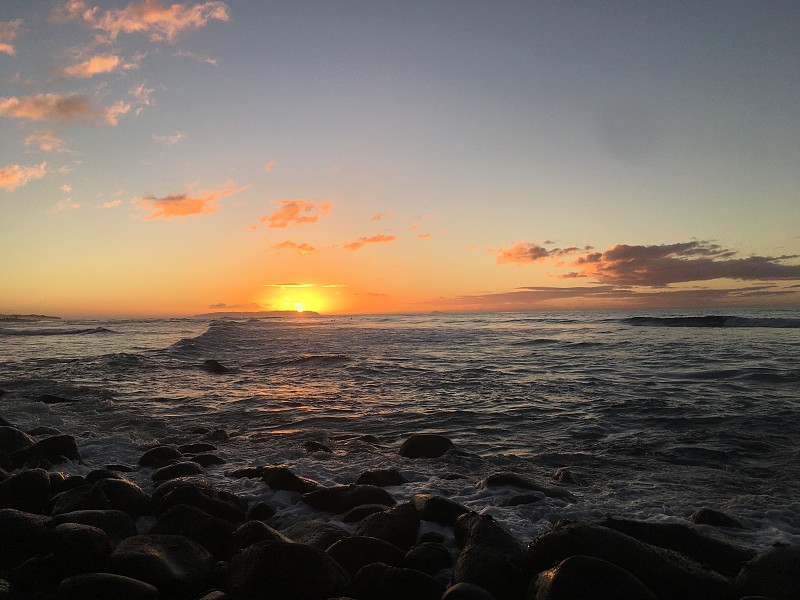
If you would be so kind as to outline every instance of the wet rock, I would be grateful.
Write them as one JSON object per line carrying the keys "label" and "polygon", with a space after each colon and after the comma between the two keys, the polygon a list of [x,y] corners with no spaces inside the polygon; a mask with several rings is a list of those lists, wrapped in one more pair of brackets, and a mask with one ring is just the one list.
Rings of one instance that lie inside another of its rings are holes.
{"label": "wet rock", "polygon": [[358,522],[362,520],[366,517],[374,513],[386,511],[389,508],[383,504],[366,504],[364,505],[357,506],[347,511],[342,515],[341,520],[346,523]]}
{"label": "wet rock", "polygon": [[418,543],[422,544],[428,542],[441,543],[445,542],[446,538],[441,532],[437,531],[426,531],[419,536]]}
{"label": "wet rock", "polygon": [[291,470],[285,467],[265,467],[260,476],[262,479],[271,489],[291,491],[303,494],[311,492],[320,488],[320,484],[313,480],[295,475]]}
{"label": "wet rock", "polygon": [[49,527],[50,519],[40,515],[36,515],[10,508],[2,508],[0,512],[0,568],[4,569],[19,563],[35,555],[47,553],[51,549],[53,534]]}
{"label": "wet rock", "polygon": [[105,479],[121,479],[121,474],[105,469],[95,469],[86,474],[83,480],[87,483],[94,483],[100,480]]}
{"label": "wet rock", "polygon": [[441,456],[447,451],[456,448],[451,440],[443,435],[433,434],[413,434],[402,443],[398,453],[402,456],[413,459],[420,458],[436,458]]}
{"label": "wet rock", "polygon": [[596,600],[657,600],[656,596],[640,581],[627,571],[607,561],[587,556],[577,555],[566,559],[551,569],[542,572],[532,581],[527,598],[531,600],[582,600],[589,598]]}
{"label": "wet rock", "polygon": [[756,550],[733,545],[705,535],[691,526],[675,523],[654,523],[614,518],[600,520],[599,525],[619,531],[646,543],[675,551],[690,557],[724,575],[734,577],[745,563],[756,555]]}
{"label": "wet rock", "polygon": [[25,432],[28,434],[35,437],[50,436],[54,436],[63,435],[63,432],[58,429],[53,427],[43,426],[39,426],[29,430]]}
{"label": "wet rock", "polygon": [[107,535],[112,548],[117,546],[123,539],[134,536],[137,532],[134,520],[126,513],[116,510],[80,510],[57,515],[52,518],[52,524],[57,525],[64,523],[75,523],[93,526],[103,530]]}
{"label": "wet rock", "polygon": [[329,488],[323,488],[301,495],[302,500],[315,508],[336,513],[343,513],[357,506],[365,504],[383,504],[392,507],[397,502],[382,488],[366,485],[352,485],[336,486]]}
{"label": "wet rock", "polygon": [[563,467],[555,470],[552,475],[553,479],[563,484],[566,484],[582,486],[586,484],[585,480],[581,476],[576,474],[571,470],[565,467]]}
{"label": "wet rock", "polygon": [[135,470],[132,466],[124,464],[106,464],[105,469],[113,472],[128,473],[132,472]]}
{"label": "wet rock", "polygon": [[738,529],[745,529],[744,524],[738,519],[720,511],[704,507],[694,513],[686,518],[691,522],[698,524],[709,525],[719,527],[726,527]]}
{"label": "wet rock", "polygon": [[439,600],[444,592],[444,586],[431,576],[412,569],[400,568],[380,563],[372,563],[359,570],[353,582],[354,595],[361,600],[385,600],[390,598],[394,600]]}
{"label": "wet rock", "polygon": [[50,514],[54,515],[81,510],[111,510],[111,505],[106,496],[100,488],[95,485],[90,485],[86,484],[61,493],[54,498],[54,502]]}
{"label": "wet rock", "polygon": [[211,554],[219,560],[227,557],[234,526],[229,521],[212,516],[200,509],[193,506],[179,504],[162,513],[149,532],[153,534],[164,534],[186,536],[201,544]]}
{"label": "wet rock", "polygon": [[741,595],[761,595],[770,597],[776,600],[795,600],[800,597],[800,546],[776,546],[761,553],[745,564],[736,579],[736,587]]}
{"label": "wet rock", "polygon": [[69,435],[57,435],[45,438],[29,446],[14,451],[11,455],[12,463],[16,469],[28,463],[43,460],[56,464],[69,460],[80,461],[81,457],[75,438]]}
{"label": "wet rock", "polygon": [[276,514],[276,509],[264,502],[258,502],[249,509],[246,516],[248,521],[254,520],[263,521],[267,521]]}
{"label": "wet rock", "polygon": [[193,476],[205,474],[205,470],[200,464],[190,461],[184,461],[171,464],[158,468],[152,472],[152,478],[153,482],[157,483],[177,478]]}
{"label": "wet rock", "polygon": [[397,469],[380,469],[376,470],[371,470],[364,472],[353,482],[358,485],[364,484],[382,487],[401,485],[409,482]]}
{"label": "wet rock", "polygon": [[14,427],[6,426],[0,426],[0,449],[9,454],[19,449],[33,445],[36,440],[31,436]]}
{"label": "wet rock", "polygon": [[348,531],[334,524],[319,519],[315,519],[298,523],[286,530],[286,534],[292,541],[310,546],[324,552],[333,544],[351,535]]}
{"label": "wet rock", "polygon": [[226,464],[226,461],[217,455],[215,454],[206,453],[202,454],[199,454],[191,457],[189,460],[198,464],[205,468],[213,466],[221,465]]}
{"label": "wet rock", "polygon": [[157,468],[172,460],[182,458],[182,454],[177,448],[162,445],[151,448],[144,453],[140,458],[138,462],[139,466]]}
{"label": "wet rock", "polygon": [[411,503],[405,503],[393,507],[387,511],[375,513],[362,520],[357,530],[356,535],[373,537],[384,540],[393,544],[405,551],[415,544],[419,532],[420,524],[419,515]]}
{"label": "wet rock", "polygon": [[452,562],[450,554],[446,546],[442,543],[430,542],[423,542],[413,547],[406,553],[404,567],[411,568],[433,576],[441,570],[452,566]]}
{"label": "wet rock", "polygon": [[42,394],[37,397],[37,401],[47,404],[53,404],[70,403],[75,401],[75,399],[68,398],[52,394]]}
{"label": "wet rock", "polygon": [[12,508],[31,513],[42,513],[50,497],[50,480],[46,471],[39,469],[34,469],[13,474],[0,482],[0,508]]}
{"label": "wet rock", "polygon": [[183,597],[192,596],[207,589],[214,562],[213,557],[200,544],[184,536],[144,534],[131,537],[122,541],[112,553],[107,562],[107,571],[143,581],[155,586],[163,595]]}
{"label": "wet rock", "polygon": [[229,583],[230,589],[236,597],[252,600],[322,600],[346,594],[348,580],[346,573],[335,561],[322,552],[302,544],[279,542],[260,542],[249,547],[231,559],[228,568]]}
{"label": "wet rock", "polygon": [[469,512],[467,508],[453,501],[443,497],[430,494],[415,494],[410,501],[419,514],[422,520],[430,521],[446,525],[453,526],[458,518],[465,513]]}
{"label": "wet rock", "polygon": [[476,487],[483,489],[501,487],[512,487],[539,492],[546,496],[563,500],[569,502],[576,502],[577,498],[571,493],[563,489],[547,486],[542,486],[527,478],[515,473],[502,472],[493,474],[478,483]]}
{"label": "wet rock", "polygon": [[204,361],[200,367],[201,369],[210,373],[217,374],[222,374],[229,373],[230,369],[226,367],[216,360],[210,359]]}
{"label": "wet rock", "polygon": [[126,479],[120,477],[113,479],[103,479],[96,482],[94,486],[99,488],[107,498],[111,508],[115,510],[119,510],[128,514],[135,519],[143,515],[151,514],[151,507],[150,500],[146,493],[136,484]]}
{"label": "wet rock", "polygon": [[304,450],[311,453],[315,452],[319,452],[332,453],[332,449],[328,446],[319,442],[315,441],[306,441],[303,445]]}
{"label": "wet rock", "polygon": [[516,494],[501,501],[500,506],[507,507],[519,506],[522,505],[539,503],[543,500],[539,495],[528,493],[523,494]]}
{"label": "wet rock", "polygon": [[89,525],[74,523],[62,523],[53,528],[54,537],[53,544],[54,554],[70,573],[82,573],[102,570],[104,564],[112,549],[108,536],[103,530]]}
{"label": "wet rock", "polygon": [[161,484],[155,491],[152,497],[153,507],[155,514],[161,514],[173,506],[180,504],[184,504],[197,507],[209,514],[229,521],[234,524],[240,524],[246,520],[247,501],[229,492],[216,489],[203,480],[188,480],[176,479]]}
{"label": "wet rock", "polygon": [[494,596],[482,587],[473,584],[461,582],[449,587],[442,596],[441,600],[495,600]]}
{"label": "wet rock", "polygon": [[288,537],[261,521],[253,520],[244,523],[235,530],[231,536],[230,541],[230,555],[234,555],[239,551],[259,542],[270,541],[279,541],[289,543],[293,541]]}
{"label": "wet rock", "polygon": [[128,600],[158,600],[159,592],[157,588],[145,582],[120,575],[99,572],[75,575],[64,579],[58,586],[58,600],[107,600],[111,599]]}
{"label": "wet rock", "polygon": [[0,449],[0,481],[6,478],[8,474],[7,472],[13,469],[12,461],[10,455],[4,450]]}
{"label": "wet rock", "polygon": [[197,600],[228,600],[230,597],[224,591],[220,590],[212,590]]}
{"label": "wet rock", "polygon": [[177,447],[178,451],[185,455],[194,454],[199,454],[217,451],[217,446],[212,444],[203,442],[184,444]]}
{"label": "wet rock", "polygon": [[618,531],[597,525],[576,523],[557,528],[536,538],[526,549],[526,563],[530,573],[538,573],[552,567],[570,556],[584,555],[608,561],[626,570],[641,581],[661,600],[681,600],[687,598],[703,598],[707,600],[730,600],[733,590],[730,581],[717,573],[706,569],[691,559],[679,553],[647,544]]}
{"label": "wet rock", "polygon": [[366,536],[352,536],[340,540],[330,546],[325,552],[333,559],[353,578],[362,567],[375,562],[379,562],[394,566],[403,566],[405,558],[403,551],[396,546],[384,540]]}

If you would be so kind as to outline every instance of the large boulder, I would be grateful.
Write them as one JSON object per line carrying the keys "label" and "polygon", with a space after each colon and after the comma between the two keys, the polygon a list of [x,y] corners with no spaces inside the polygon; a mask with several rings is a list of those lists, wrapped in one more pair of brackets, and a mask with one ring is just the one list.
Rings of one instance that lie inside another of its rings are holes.
{"label": "large boulder", "polygon": [[800,596],[800,546],[776,546],[759,554],[746,564],[736,578],[737,589],[741,595],[759,595],[766,596],[779,600],[797,600]]}
{"label": "large boulder", "polygon": [[139,466],[150,467],[156,469],[164,465],[173,460],[180,459],[183,455],[178,449],[170,446],[161,445],[149,449],[141,456],[138,462]]}
{"label": "large boulder", "polygon": [[326,600],[330,598],[345,595],[348,585],[348,577],[344,570],[331,558],[318,550],[302,544],[270,541],[260,542],[250,546],[232,558],[228,566],[229,586],[235,597],[248,600]]}
{"label": "large boulder", "polygon": [[381,504],[392,506],[397,503],[388,492],[382,488],[369,485],[345,485],[319,489],[302,495],[301,500],[317,509],[338,513],[343,513],[357,506],[365,504]]}
{"label": "large boulder", "polygon": [[52,522],[55,526],[64,523],[76,523],[88,525],[99,528],[105,532],[112,547],[116,547],[122,540],[137,534],[135,522],[127,513],[115,510],[79,510],[53,516]]}
{"label": "large boulder", "polygon": [[356,535],[370,536],[390,542],[403,550],[407,550],[415,544],[420,528],[420,520],[419,515],[412,505],[407,502],[393,507],[387,511],[374,513],[362,520],[357,530]]}
{"label": "large boulder", "polygon": [[36,440],[31,436],[14,427],[6,426],[0,426],[0,449],[9,454],[19,449],[33,445]]}
{"label": "large boulder", "polygon": [[51,511],[51,515],[55,515],[80,510],[111,510],[111,505],[102,489],[95,485],[85,484],[78,487],[63,492],[54,498]]}
{"label": "large boulder", "polygon": [[246,519],[247,504],[246,500],[230,492],[216,489],[208,483],[202,480],[190,479],[176,479],[161,484],[152,495],[153,512],[158,515],[179,504],[184,504],[197,507],[209,514],[229,521],[234,524],[243,523]]}
{"label": "large boulder", "polygon": [[32,445],[21,448],[11,453],[11,457],[14,468],[18,468],[30,462],[37,462],[41,460],[45,460],[55,464],[63,462],[66,460],[81,461],[81,457],[76,440],[73,436],[67,435],[56,435],[42,439]]}
{"label": "large boulder", "polygon": [[36,555],[45,554],[52,549],[53,534],[49,526],[50,521],[49,517],[27,513],[19,510],[4,507],[0,512],[0,569],[8,568]]}
{"label": "large boulder", "polygon": [[422,520],[430,521],[445,525],[453,526],[458,518],[469,511],[467,508],[449,499],[436,495],[420,493],[412,496],[411,502]]}
{"label": "large boulder", "polygon": [[234,528],[233,524],[226,520],[214,517],[202,510],[193,506],[179,504],[162,513],[149,531],[153,534],[160,534],[179,535],[189,537],[200,544],[217,559],[223,559],[227,557]]}
{"label": "large boulder", "polygon": [[95,572],[71,576],[61,581],[58,587],[58,600],[159,600],[159,591],[156,587],[145,582],[120,575],[101,572]]}
{"label": "large boulder", "polygon": [[404,566],[404,552],[391,543],[380,539],[364,536],[353,536],[341,540],[332,545],[325,552],[346,570],[349,575],[354,577],[361,568],[376,561],[393,566]]}
{"label": "large boulder", "polygon": [[260,520],[251,520],[244,523],[237,528],[230,537],[230,555],[234,555],[238,552],[256,543],[266,541],[280,541],[290,543],[294,541]]}
{"label": "large boulder", "polygon": [[143,515],[151,514],[151,506],[150,499],[144,491],[136,484],[119,476],[115,478],[104,478],[97,481],[94,485],[100,489],[107,498],[111,508],[115,510],[119,510],[128,514],[133,518],[136,519]]}
{"label": "large boulder", "polygon": [[42,469],[32,469],[13,474],[0,482],[0,508],[12,508],[31,513],[41,513],[45,511],[45,507],[50,498],[51,488],[50,479],[47,472]]}
{"label": "large boulder", "polygon": [[356,484],[374,485],[379,487],[383,487],[401,485],[409,481],[396,469],[378,469],[363,472],[354,482]]}
{"label": "large boulder", "polygon": [[501,487],[510,487],[538,492],[548,497],[555,498],[572,503],[577,501],[577,498],[570,492],[561,488],[550,486],[543,486],[519,474],[508,472],[493,473],[476,484],[479,489],[485,489]]}
{"label": "large boulder", "polygon": [[360,600],[439,600],[446,588],[433,577],[418,571],[411,569],[395,567],[381,563],[372,563],[359,570],[353,583],[354,594]]}
{"label": "large boulder", "polygon": [[435,542],[423,542],[413,547],[406,553],[405,560],[405,566],[432,575],[436,575],[440,570],[452,567],[452,560],[449,552],[447,548],[443,543]]}
{"label": "large boulder", "polygon": [[704,507],[687,517],[688,520],[696,524],[709,525],[717,527],[724,527],[738,529],[745,529],[744,524],[737,518],[728,514],[711,508]]}
{"label": "large boulder", "polygon": [[182,461],[163,466],[154,470],[152,474],[152,479],[156,484],[181,477],[187,477],[205,474],[205,469],[198,463],[191,461]]}
{"label": "large boulder", "polygon": [[286,534],[292,541],[310,546],[324,552],[332,545],[341,540],[350,536],[349,532],[341,527],[329,522],[324,521],[320,519],[312,519],[314,520],[302,521],[290,527],[286,530]]}
{"label": "large boulder", "polygon": [[551,569],[542,572],[532,581],[527,598],[531,600],[584,600],[590,598],[594,600],[657,600],[656,596],[640,581],[630,573],[615,565],[603,560],[585,556],[577,555],[566,559]]}
{"label": "large boulder", "polygon": [[88,525],[73,523],[63,523],[58,525],[53,529],[54,537],[53,548],[54,554],[69,573],[82,573],[102,570],[105,562],[112,550],[107,534],[101,529]]}
{"label": "large boulder", "polygon": [[455,448],[454,443],[448,438],[442,435],[436,434],[413,434],[402,443],[398,453],[402,456],[413,459],[420,458],[438,458],[450,450]]}

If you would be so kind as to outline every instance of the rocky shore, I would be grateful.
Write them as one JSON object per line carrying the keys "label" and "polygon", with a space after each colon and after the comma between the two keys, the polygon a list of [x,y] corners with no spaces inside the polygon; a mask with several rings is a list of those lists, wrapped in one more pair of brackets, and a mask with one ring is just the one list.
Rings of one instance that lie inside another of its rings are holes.
{"label": "rocky shore", "polygon": [[[211,441],[143,448],[137,464],[88,465],[87,475],[66,475],[59,465],[81,462],[80,448],[74,436],[46,428],[25,432],[0,418],[0,599],[123,600],[320,600],[350,598],[357,600],[657,600],[770,598],[781,600],[800,599],[800,546],[775,546],[765,550],[746,548],[707,534],[708,528],[732,529],[744,526],[734,517],[708,508],[689,516],[685,524],[644,522],[617,517],[594,522],[565,522],[533,540],[518,540],[491,517],[471,511],[446,497],[420,493],[398,504],[391,491],[405,482],[402,474],[394,469],[366,471],[349,485],[325,486],[281,465],[257,465],[228,471]],[[247,478],[275,490],[282,490],[316,511],[316,517],[284,528],[279,509],[210,484],[204,476],[213,471],[232,479]],[[570,472],[561,472],[558,484],[541,483],[519,473],[494,473],[480,482],[481,487],[508,486],[520,491],[515,501],[543,495],[574,503]],[[414,434],[407,438],[397,452],[408,459],[426,461],[460,450],[442,435]],[[456,548],[448,547],[442,534],[420,527],[429,520],[453,532]],[[150,494],[132,480],[146,474],[153,484]],[[308,451],[326,452],[321,443]],[[336,523],[352,524],[353,532]]]}

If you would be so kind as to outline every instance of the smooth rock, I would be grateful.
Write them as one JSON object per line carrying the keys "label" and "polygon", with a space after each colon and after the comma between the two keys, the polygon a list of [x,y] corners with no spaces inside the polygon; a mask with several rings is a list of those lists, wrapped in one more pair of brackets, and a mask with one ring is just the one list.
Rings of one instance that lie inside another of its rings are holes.
{"label": "smooth rock", "polygon": [[420,520],[419,515],[411,503],[404,503],[393,507],[387,511],[375,513],[364,518],[356,531],[356,535],[374,537],[391,543],[405,551],[411,548],[416,542],[420,527]]}
{"label": "smooth rock", "polygon": [[445,588],[440,582],[430,576],[415,570],[395,567],[381,563],[372,563],[359,570],[353,582],[354,595],[360,600],[440,600]]}
{"label": "smooth rock", "polygon": [[449,587],[442,596],[440,600],[496,600],[494,596],[482,587],[473,584],[461,582]]}
{"label": "smooth rock", "polygon": [[489,475],[475,486],[481,489],[500,487],[512,487],[540,492],[546,496],[563,500],[567,502],[576,502],[577,498],[573,494],[566,490],[550,486],[543,486],[519,474],[507,472],[502,472]]}
{"label": "smooth rock", "polygon": [[122,540],[137,534],[135,522],[129,514],[116,510],[81,510],[59,514],[52,517],[52,524],[57,525],[64,523],[76,523],[88,525],[99,528],[105,532],[112,547],[116,547]]}
{"label": "smooth rock", "polygon": [[47,472],[42,469],[32,469],[11,475],[0,482],[0,508],[11,508],[31,513],[41,514],[50,498],[50,480]]}
{"label": "smooth rock", "polygon": [[401,485],[409,482],[397,469],[378,469],[366,471],[359,475],[354,483],[358,485],[362,484],[371,485],[382,487]]}
{"label": "smooth rock", "polygon": [[469,511],[467,508],[453,501],[443,497],[430,494],[415,494],[410,500],[422,520],[430,521],[446,525],[453,526],[458,518]]}
{"label": "smooth rock", "polygon": [[99,488],[107,498],[111,508],[115,510],[119,510],[128,514],[135,519],[143,515],[147,515],[152,513],[152,509],[150,499],[141,487],[130,481],[121,477],[102,479],[96,482],[95,486]]}
{"label": "smooth rock", "polygon": [[209,514],[229,521],[234,524],[240,524],[246,520],[247,501],[232,493],[216,489],[203,480],[191,480],[177,479],[165,482],[156,489],[152,497],[153,507],[155,514],[159,514],[178,504],[184,504],[197,507]]}
{"label": "smooth rock", "polygon": [[444,544],[435,542],[424,542],[418,544],[412,548],[406,553],[404,565],[405,567],[414,569],[430,575],[435,575],[441,570],[452,566],[452,560],[449,552],[447,548]]}
{"label": "smooth rock", "polygon": [[761,595],[770,597],[776,600],[797,600],[800,596],[800,546],[775,546],[761,553],[745,564],[736,578],[736,586],[741,595]]}
{"label": "smooth rock", "polygon": [[0,426],[0,449],[9,454],[19,449],[33,445],[36,441],[33,437],[16,428],[7,426]]}
{"label": "smooth rock", "polygon": [[347,511],[341,516],[341,520],[346,523],[358,522],[362,520],[366,517],[374,513],[386,511],[389,507],[383,504],[366,504],[364,505],[357,506]]}
{"label": "smooth rock", "polygon": [[447,451],[455,448],[454,443],[448,438],[442,435],[434,434],[413,434],[402,443],[398,453],[402,456],[413,459],[420,458],[437,458],[443,455]]}
{"label": "smooth rock", "polygon": [[200,464],[190,461],[182,461],[161,467],[154,470],[152,474],[152,481],[157,484],[161,482],[178,478],[205,474],[205,470]]}
{"label": "smooth rock", "polygon": [[350,536],[349,532],[341,527],[329,522],[319,519],[299,522],[286,530],[286,534],[293,542],[307,545],[324,552],[332,545],[341,540]]}
{"label": "smooth rock", "polygon": [[254,520],[263,521],[267,521],[277,513],[276,509],[264,502],[258,502],[248,509],[246,517],[248,521]]}
{"label": "smooth rock", "polygon": [[319,442],[315,441],[307,441],[303,444],[303,448],[308,452],[318,452],[333,453],[332,449],[328,446]]}
{"label": "smooth rock", "polygon": [[53,548],[54,554],[70,573],[82,573],[102,570],[105,562],[112,550],[107,534],[101,529],[88,525],[73,523],[62,523],[53,528],[54,535]]}
{"label": "smooth rock", "polygon": [[396,546],[384,540],[365,536],[352,536],[338,541],[329,547],[325,552],[333,559],[353,578],[362,567],[375,562],[379,562],[394,566],[403,566],[405,558],[403,551]]}
{"label": "smooth rock", "polygon": [[357,506],[365,504],[383,504],[391,507],[397,502],[382,488],[366,485],[352,485],[336,486],[329,488],[322,488],[300,496],[303,501],[317,509],[330,511],[336,513],[343,513]]}
{"label": "smooth rock", "polygon": [[182,458],[182,454],[177,448],[162,445],[151,448],[144,453],[140,458],[138,462],[140,466],[156,468],[165,464],[169,461]]}
{"label": "smooth rock", "polygon": [[54,515],[81,510],[111,510],[111,505],[101,488],[94,485],[85,484],[61,493],[54,498],[53,506],[50,515]]}
{"label": "smooth rock", "polygon": [[244,523],[237,528],[230,537],[230,556],[256,543],[266,541],[279,541],[289,543],[293,541],[287,536],[271,527],[265,523],[257,520],[252,520]]}
{"label": "smooth rock", "polygon": [[56,435],[40,440],[32,445],[21,448],[11,453],[11,458],[15,468],[19,468],[27,463],[41,460],[45,460],[55,464],[63,462],[66,460],[81,461],[81,456],[75,438],[69,435]]}
{"label": "smooth rock", "polygon": [[720,511],[705,507],[700,509],[686,519],[696,524],[709,525],[719,527],[725,527],[739,529],[745,529],[744,524],[738,519]]}
{"label": "smooth rock", "polygon": [[230,369],[226,367],[216,360],[210,359],[204,361],[200,367],[201,369],[210,373],[217,374],[222,374],[229,373]]}
{"label": "smooth rock", "polygon": [[0,568],[8,568],[36,555],[48,553],[52,545],[53,533],[49,527],[50,517],[32,514],[15,509],[3,508],[0,512]]}
{"label": "smooth rock", "polygon": [[185,536],[192,539],[200,544],[217,559],[227,558],[234,527],[229,521],[212,516],[197,507],[179,504],[162,513],[149,531],[153,534],[164,534]]}
{"label": "smooth rock", "polygon": [[289,469],[285,467],[266,467],[261,473],[261,478],[271,489],[278,490],[283,490],[295,492],[302,494],[313,492],[321,487],[319,483],[308,478],[297,476]]}
{"label": "smooth rock", "polygon": [[156,587],[145,582],[125,576],[101,572],[74,575],[65,579],[58,586],[58,600],[159,600],[159,592]]}
{"label": "smooth rock", "polygon": [[590,598],[594,600],[658,600],[654,594],[639,580],[627,571],[605,560],[580,555],[576,555],[566,559],[551,569],[541,572],[532,582],[527,596],[528,600],[583,600]]}
{"label": "smooth rock", "polygon": [[226,460],[215,454],[205,453],[195,455],[189,458],[190,461],[196,463],[200,465],[204,468],[226,464]]}

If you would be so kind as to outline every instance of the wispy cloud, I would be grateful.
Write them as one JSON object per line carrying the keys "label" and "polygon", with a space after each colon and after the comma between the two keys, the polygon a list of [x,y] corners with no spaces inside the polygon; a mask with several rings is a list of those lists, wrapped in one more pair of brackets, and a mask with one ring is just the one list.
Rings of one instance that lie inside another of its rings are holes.
{"label": "wispy cloud", "polygon": [[121,8],[114,8],[103,11],[97,6],[90,7],[84,0],[70,0],[50,13],[55,21],[82,20],[91,27],[106,34],[111,42],[121,34],[143,33],[153,41],[163,41],[174,42],[179,35],[187,30],[203,28],[212,20],[229,21],[228,7],[224,2],[212,1],[193,4],[177,3],[165,6],[157,0],[146,0],[131,3]]}
{"label": "wispy cloud", "polygon": [[316,248],[306,243],[301,243],[299,244],[289,240],[273,245],[272,248],[278,252],[285,250],[291,250],[303,255],[311,254],[316,252]]}
{"label": "wispy cloud", "polygon": [[217,64],[217,59],[204,55],[198,54],[194,52],[182,50],[179,50],[173,53],[173,57],[184,58],[190,58],[202,63],[208,64],[216,66]]}
{"label": "wispy cloud", "polygon": [[[525,242],[519,242],[506,249],[489,250],[498,254],[496,260],[497,264],[515,264],[520,265],[555,258],[559,258],[580,252],[582,250],[575,247],[547,249],[537,243]],[[591,247],[585,247],[583,250],[591,250]]]}
{"label": "wispy cloud", "polygon": [[271,172],[274,167],[277,163],[276,164],[276,160],[269,160],[264,166],[264,170],[267,172]]}
{"label": "wispy cloud", "polygon": [[362,237],[355,241],[349,242],[344,244],[344,248],[350,250],[358,250],[367,244],[382,243],[388,243],[396,241],[396,237],[392,235],[387,235],[379,234],[369,237]]}
{"label": "wispy cloud", "polygon": [[69,124],[75,122],[103,122],[112,126],[118,124],[118,117],[128,112],[130,108],[129,104],[120,101],[107,108],[96,108],[87,97],[79,95],[71,95],[65,96],[51,93],[19,97],[6,97],[0,98],[0,116],[38,121],[49,120],[54,120]]}
{"label": "wispy cloud", "polygon": [[114,208],[119,206],[123,203],[121,199],[116,199],[114,200],[108,201],[103,203],[100,207],[106,209]]}
{"label": "wispy cloud", "polygon": [[390,213],[375,213],[367,220],[371,222],[374,221],[380,221],[388,217]]}
{"label": "wispy cloud", "polygon": [[22,23],[21,19],[17,19],[10,21],[0,21],[0,53],[4,53],[15,57],[16,52],[12,42],[17,36]]}
{"label": "wispy cloud", "polygon": [[64,68],[62,72],[66,77],[85,78],[89,78],[95,75],[109,73],[114,71],[120,66],[122,61],[120,57],[112,54],[105,54],[103,55],[97,55],[77,64]]}
{"label": "wispy cloud", "polygon": [[171,218],[214,213],[218,210],[218,200],[222,197],[230,195],[246,189],[245,187],[236,188],[230,183],[223,188],[216,190],[202,190],[195,194],[187,193],[171,195],[159,198],[153,195],[142,196],[133,199],[136,208],[148,212],[144,219],[149,220],[160,218]]}
{"label": "wispy cloud", "polygon": [[208,306],[209,309],[214,310],[224,309],[231,310],[257,310],[261,308],[261,306],[254,302],[248,302],[246,303],[232,304],[220,303],[212,304]]}
{"label": "wispy cloud", "polygon": [[55,152],[60,153],[67,152],[64,141],[55,130],[46,129],[34,133],[27,136],[24,141],[25,145],[36,145],[41,150],[47,152]]}
{"label": "wispy cloud", "polygon": [[0,167],[0,189],[11,192],[17,188],[26,185],[30,180],[42,178],[46,175],[46,162],[42,162],[41,164],[32,166],[25,166],[17,164],[12,164],[4,167]]}
{"label": "wispy cloud", "polygon": [[153,134],[153,140],[157,142],[166,146],[170,147],[176,144],[185,138],[187,136],[182,132],[177,130],[174,134],[170,135],[163,135]]}
{"label": "wispy cloud", "polygon": [[296,200],[277,200],[272,202],[280,206],[275,211],[268,215],[261,217],[260,223],[265,224],[270,228],[284,228],[291,224],[296,224],[315,223],[320,218],[324,216],[330,211],[331,207],[330,203],[324,202],[317,204],[317,202],[310,200],[298,199]]}
{"label": "wispy cloud", "polygon": [[261,284],[265,287],[288,288],[304,288],[315,287],[315,284],[311,283],[273,283],[269,284]]}

